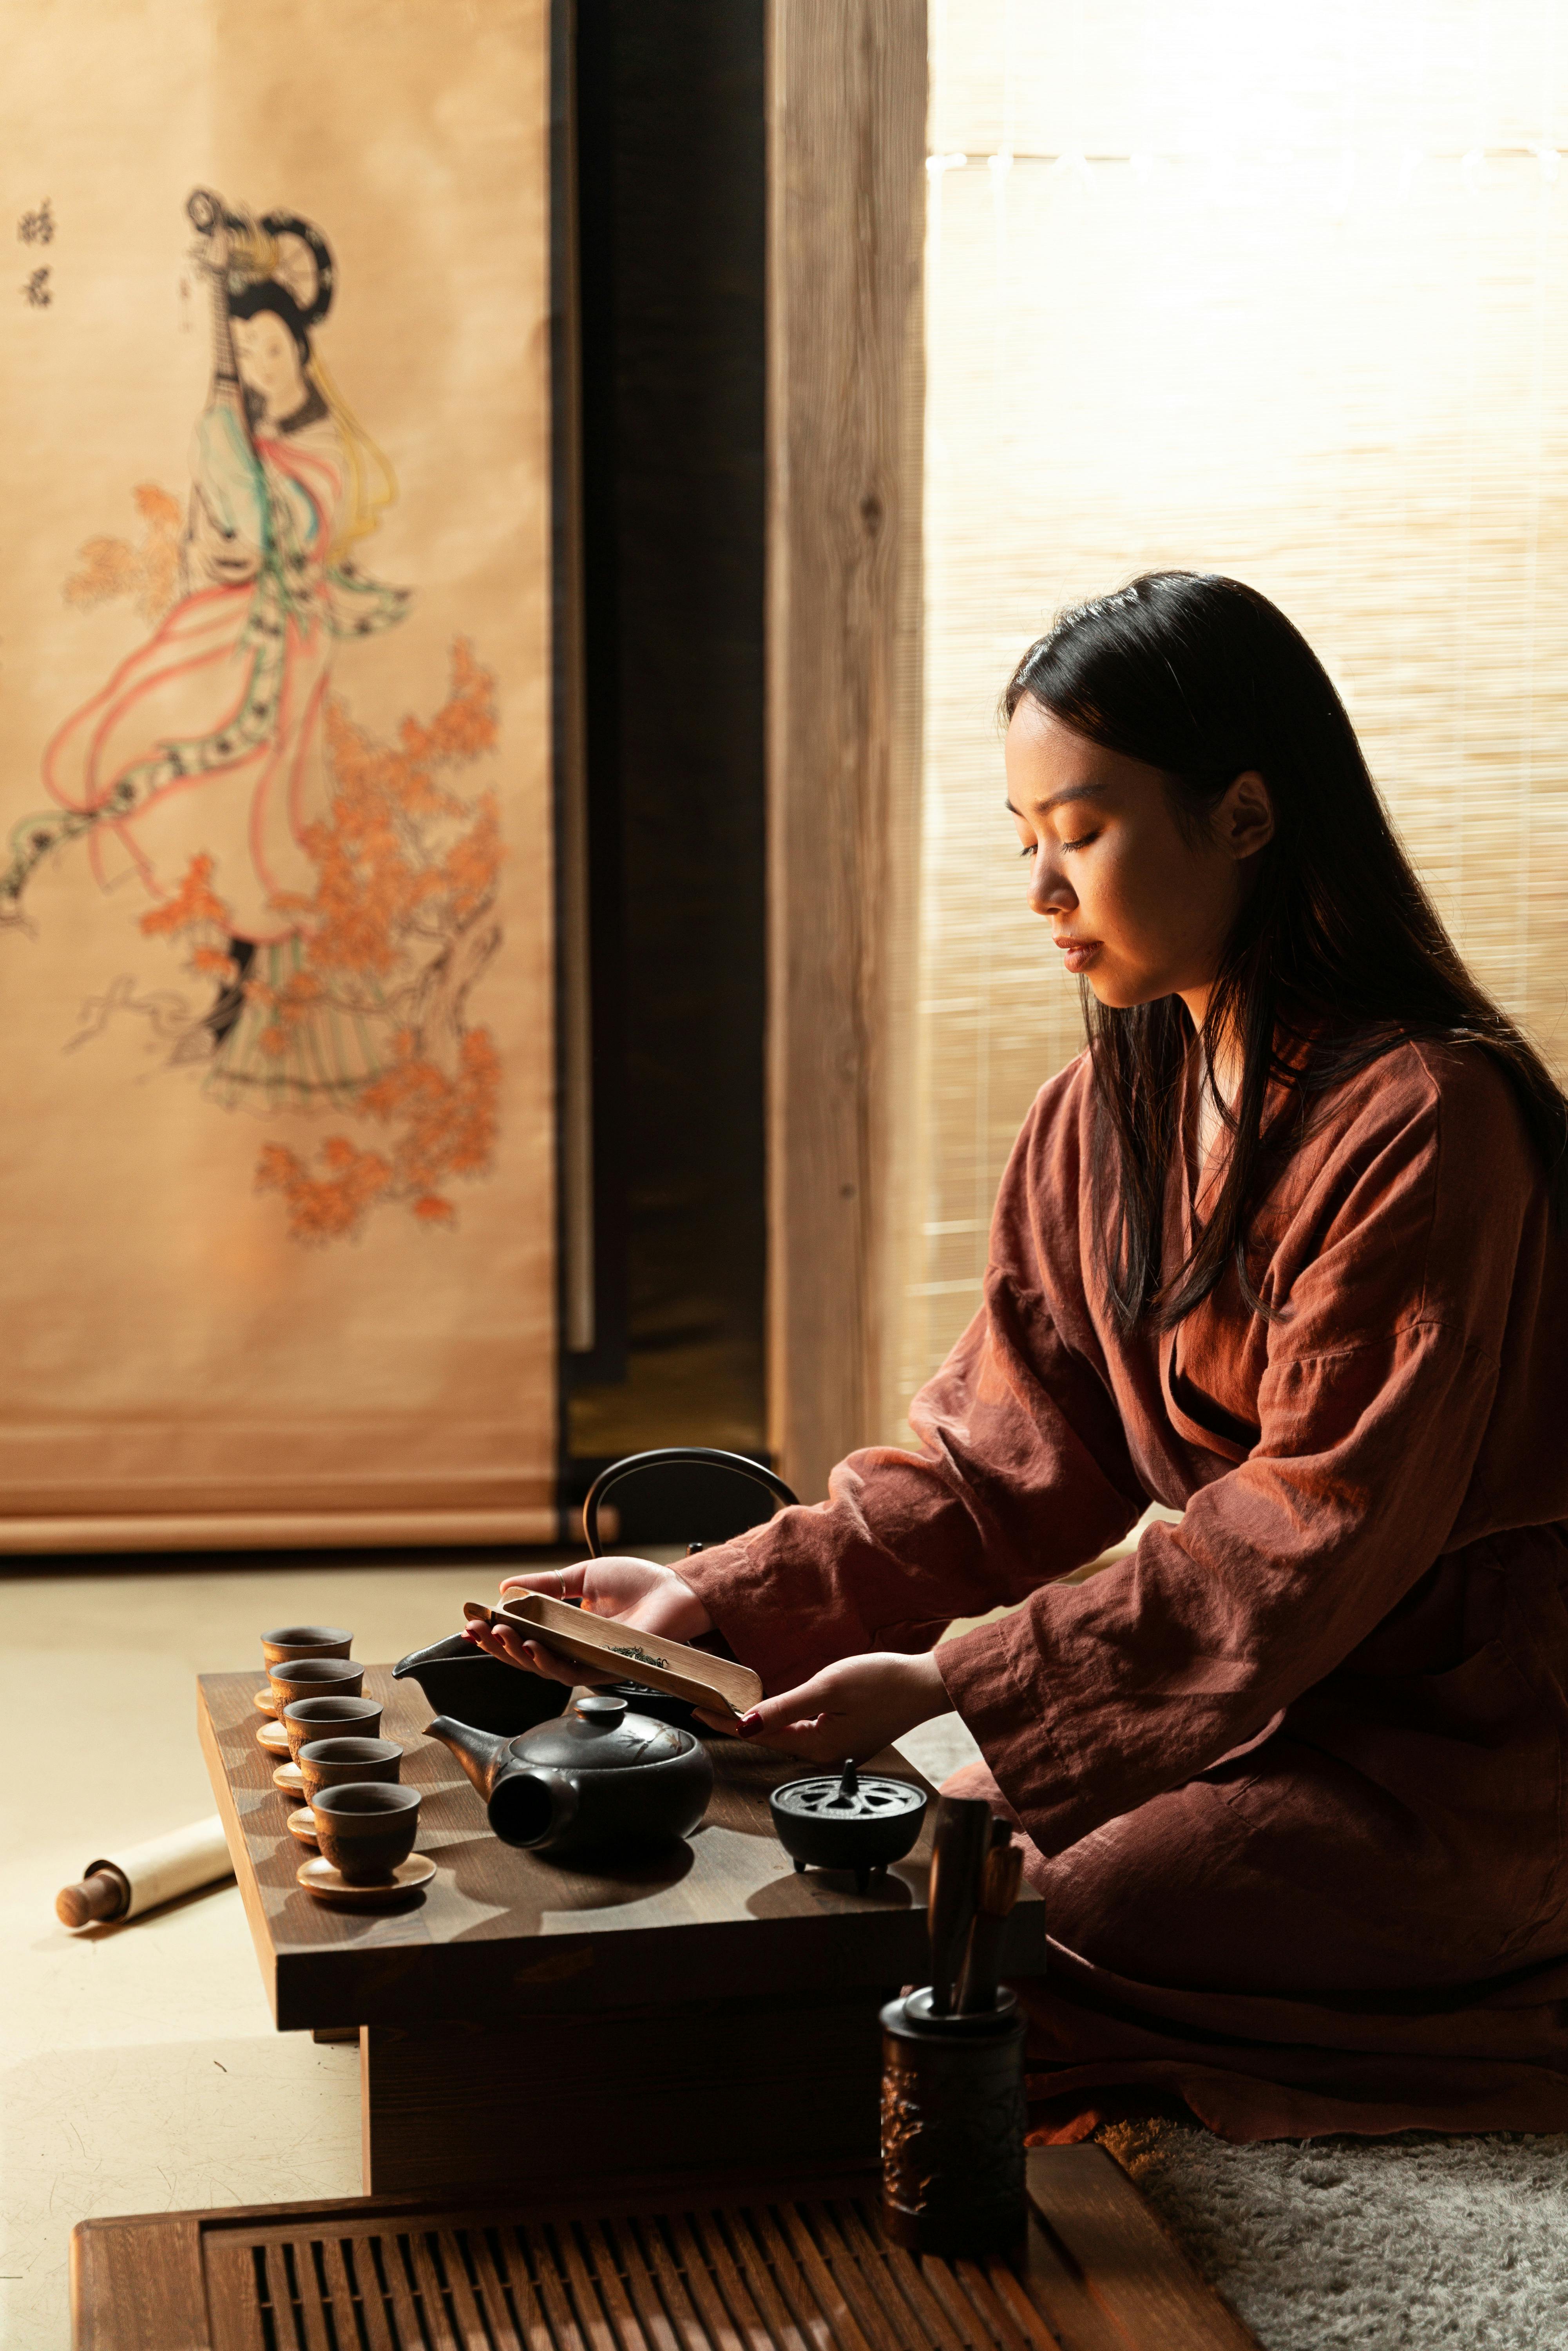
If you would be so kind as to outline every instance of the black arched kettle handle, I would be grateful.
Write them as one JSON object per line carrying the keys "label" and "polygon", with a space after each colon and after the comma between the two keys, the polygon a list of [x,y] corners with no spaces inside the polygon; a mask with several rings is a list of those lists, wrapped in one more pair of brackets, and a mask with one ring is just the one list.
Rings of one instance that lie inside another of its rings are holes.
{"label": "black arched kettle handle", "polygon": [[695,1447],[656,1448],[632,1455],[611,1465],[595,1479],[582,1506],[583,1536],[591,1557],[602,1557],[598,1527],[599,1509],[612,1487],[627,1476],[655,1466],[688,1465],[718,1468],[747,1478],[768,1492],[777,1507],[798,1506],[799,1497],[775,1471],[748,1458],[720,1449]]}

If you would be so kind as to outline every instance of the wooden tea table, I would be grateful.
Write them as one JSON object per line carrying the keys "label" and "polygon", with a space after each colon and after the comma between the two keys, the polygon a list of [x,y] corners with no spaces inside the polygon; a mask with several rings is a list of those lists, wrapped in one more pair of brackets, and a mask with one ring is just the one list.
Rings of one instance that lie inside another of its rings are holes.
{"label": "wooden tea table", "polygon": [[[320,1905],[295,1882],[306,1849],[287,1832],[286,1801],[271,1784],[276,1760],[256,1743],[257,1673],[202,1676],[198,1705],[200,1732],[277,2029],[359,2028],[365,2192],[418,2192],[478,2181],[538,2189],[563,2177],[874,2159],[877,2143],[881,2002],[926,1972],[925,1904],[931,1820],[913,1855],[860,1896],[847,1876],[795,1873],[769,1823],[768,1790],[809,1768],[797,1759],[734,1740],[712,1740],[716,1788],[696,1835],[657,1861],[582,1869],[507,1848],[489,1832],[481,1801],[444,1747],[422,1736],[432,1710],[418,1688],[371,1666],[363,1687],[384,1704],[383,1734],[403,1743],[402,1778],[423,1797],[417,1848],[436,1861],[438,1873],[413,1908],[376,1915]],[[1008,1923],[1001,1972],[1033,1973],[1044,1966],[1044,1905],[1028,1890]],[[878,1762],[918,1782],[915,1769],[891,1751]]]}

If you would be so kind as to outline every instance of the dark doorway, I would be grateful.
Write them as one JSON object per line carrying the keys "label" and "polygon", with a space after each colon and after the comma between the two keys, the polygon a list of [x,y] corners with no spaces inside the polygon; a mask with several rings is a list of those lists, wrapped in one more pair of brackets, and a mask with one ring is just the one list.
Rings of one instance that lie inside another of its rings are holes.
{"label": "dark doorway", "polygon": [[587,950],[591,1018],[592,1312],[564,1353],[563,1499],[575,1500],[604,1460],[659,1444],[706,1444],[753,1453],[764,1447],[764,793],[763,779],[764,308],[763,12],[760,0],[577,0],[574,75]]}

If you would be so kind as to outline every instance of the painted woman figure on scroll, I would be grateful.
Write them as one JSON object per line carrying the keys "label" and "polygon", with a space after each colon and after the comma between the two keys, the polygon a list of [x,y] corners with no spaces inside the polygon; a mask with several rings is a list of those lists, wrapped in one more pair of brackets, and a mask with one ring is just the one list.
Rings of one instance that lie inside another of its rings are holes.
{"label": "painted woman figure on scroll", "polygon": [[[1038,2126],[1068,2136],[1113,2097],[1176,2092],[1208,2126],[1238,2139],[1337,2131],[1568,2129],[1568,1238],[1563,1221],[1568,1103],[1538,1053],[1465,969],[1391,830],[1340,699],[1303,638],[1261,595],[1228,579],[1166,572],[1066,614],[1021,660],[1006,695],[1008,790],[1035,909],[1086,988],[1087,1050],[1041,1089],[1000,1184],[982,1308],[910,1411],[917,1448],[868,1447],[833,1472],[829,1498],[671,1568],[618,1558],[555,1573],[601,1610],[685,1640],[715,1626],[771,1691],[748,1728],[814,1760],[866,1752],[955,1708],[984,1755],[951,1784],[1011,1817],[1049,1909],[1051,1977],[1024,1986]],[[1178,1512],[1097,1573],[1064,1582],[1123,1539],[1154,1500]],[[496,1634],[486,1645],[545,1671],[549,1661]],[[935,1646],[952,1619],[1011,1611]]]}
{"label": "painted woman figure on scroll", "polygon": [[[313,225],[279,213],[255,223],[199,191],[188,204],[212,300],[213,371],[208,403],[196,427],[180,597],[155,633],[58,732],[45,753],[44,776],[59,809],[18,825],[0,886],[0,917],[16,914],[28,875],[49,852],[85,834],[94,874],[104,888],[135,879],[155,901],[178,893],[200,858],[205,889],[230,912],[230,971],[197,1039],[237,1092],[255,1061],[269,1104],[277,1100],[277,1066],[255,1051],[269,1014],[246,1002],[247,973],[279,991],[301,961],[303,925],[319,882],[307,835],[330,806],[324,746],[326,702],[336,642],[387,627],[402,618],[408,597],[363,578],[349,553],[396,491],[389,467],[338,396],[311,343],[335,293],[331,254]],[[359,1023],[319,1022],[309,1071],[329,1096],[372,1073]]]}

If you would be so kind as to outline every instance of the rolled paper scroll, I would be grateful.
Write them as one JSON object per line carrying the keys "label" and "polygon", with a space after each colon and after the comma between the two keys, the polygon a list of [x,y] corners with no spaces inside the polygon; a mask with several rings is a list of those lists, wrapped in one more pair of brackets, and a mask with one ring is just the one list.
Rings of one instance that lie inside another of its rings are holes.
{"label": "rolled paper scroll", "polygon": [[130,1919],[183,1895],[234,1875],[221,1819],[214,1816],[89,1862],[83,1870],[81,1884],[65,1888],[57,1898],[57,1914],[68,1926],[78,1927],[106,1919]]}

